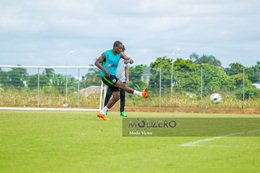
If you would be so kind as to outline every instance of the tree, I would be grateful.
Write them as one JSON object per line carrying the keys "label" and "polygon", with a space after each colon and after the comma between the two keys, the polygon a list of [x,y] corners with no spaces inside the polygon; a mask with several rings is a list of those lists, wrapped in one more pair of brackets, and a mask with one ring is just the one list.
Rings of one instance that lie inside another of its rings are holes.
{"label": "tree", "polygon": [[[28,78],[27,84],[29,88],[34,89],[32,88],[37,88],[38,86],[38,74],[34,74],[36,75],[30,75]],[[50,82],[49,78],[45,75],[41,74],[39,76],[40,87],[43,87],[49,84]]]}
{"label": "tree", "polygon": [[[202,75],[203,83],[203,95],[207,95],[213,92],[219,92],[230,91],[234,89],[235,80],[227,75],[222,67],[206,63],[198,64],[194,63],[192,60],[188,60],[179,58],[173,62],[173,66],[174,72],[173,71],[174,81],[174,87],[175,91],[180,92],[185,92],[199,93],[201,86],[201,68],[203,71],[203,77]],[[162,69],[167,73],[163,73],[162,78],[162,87],[170,88],[171,68],[172,64],[171,60],[164,57],[160,57],[162,58],[157,58],[155,62],[151,63],[152,73],[150,84],[153,88],[159,88],[159,73],[158,68]]]}
{"label": "tree", "polygon": [[214,92],[220,92],[231,91],[235,89],[235,80],[226,74],[223,68],[221,67],[208,64],[203,64],[199,67],[197,68],[202,68],[203,74],[202,78],[203,80],[203,92],[205,96]]}
{"label": "tree", "polygon": [[197,93],[199,89],[200,85],[200,73],[199,69],[195,69],[197,65],[192,62],[191,60],[187,60],[180,58],[178,58],[173,62],[174,66],[174,87],[176,91],[183,92],[190,92]]}
{"label": "tree", "polygon": [[248,78],[252,83],[256,82],[259,82],[260,80],[260,62],[256,62],[258,63],[254,66],[250,67],[246,67],[245,72],[247,76],[248,74]]}
{"label": "tree", "polygon": [[242,64],[238,63],[231,63],[230,65],[229,63],[229,68],[228,68],[225,70],[228,75],[235,75],[241,73],[243,73],[243,70],[244,66]]}
{"label": "tree", "polygon": [[241,89],[239,89],[235,92],[235,96],[236,95],[238,99],[243,100],[243,95],[245,99],[253,99],[260,98],[260,90],[255,88],[245,88],[245,89],[244,91],[241,87]]}
{"label": "tree", "polygon": [[138,65],[131,67],[129,67],[129,75],[130,83],[130,87],[137,89],[142,89],[145,85],[146,84],[142,81],[141,80],[142,74],[143,76],[143,71],[147,69],[148,67],[148,66],[141,64],[142,65]]}
{"label": "tree", "polygon": [[46,68],[45,70],[44,68],[43,74],[47,76],[49,79],[53,77],[55,73],[55,70],[51,68]]}
{"label": "tree", "polygon": [[181,71],[190,71],[194,70],[194,69],[196,65],[190,60],[186,60],[181,58],[178,58],[173,62],[174,66],[174,70]]}
{"label": "tree", "polygon": [[61,74],[55,74],[53,77],[51,82],[53,87],[57,88],[61,93],[63,93],[65,89],[66,81],[66,76],[65,76]]}
{"label": "tree", "polygon": [[161,68],[162,76],[162,86],[163,88],[172,86],[171,85],[171,72],[170,74],[172,67],[172,60],[165,56],[163,57],[159,57],[154,61],[156,62],[151,62],[150,66],[151,68],[151,75],[149,83],[149,86],[154,89],[159,88],[160,81],[160,70]]}
{"label": "tree", "polygon": [[192,53],[190,56],[190,60],[194,62],[199,60],[200,57],[199,56],[197,53]]}
{"label": "tree", "polygon": [[7,71],[7,76],[9,83],[9,85],[13,86],[17,88],[21,88],[24,87],[24,83],[26,80],[26,76],[27,78],[28,74],[26,70],[27,69],[21,68],[12,68],[12,70],[8,72]]}
{"label": "tree", "polygon": [[246,75],[243,77],[243,73],[240,73],[230,76],[233,80],[234,79],[235,84],[234,82],[234,84],[235,88],[240,89],[238,88],[242,88],[243,84],[243,79],[244,77],[245,79],[245,87],[250,88],[254,87],[253,86],[251,81],[249,80],[247,75]]}
{"label": "tree", "polygon": [[100,76],[100,70],[96,68],[93,68],[89,69],[88,73],[85,74],[84,78],[85,78],[83,82],[83,87],[94,86],[99,86],[101,81]]}
{"label": "tree", "polygon": [[217,58],[212,55],[207,55],[203,54],[200,58],[198,54],[194,53],[193,52],[190,56],[190,60],[191,60],[196,64],[210,64],[216,66],[221,66],[221,61],[217,59]]}
{"label": "tree", "polygon": [[0,87],[8,87],[10,84],[8,77],[8,76],[7,72],[3,71],[0,67]]}

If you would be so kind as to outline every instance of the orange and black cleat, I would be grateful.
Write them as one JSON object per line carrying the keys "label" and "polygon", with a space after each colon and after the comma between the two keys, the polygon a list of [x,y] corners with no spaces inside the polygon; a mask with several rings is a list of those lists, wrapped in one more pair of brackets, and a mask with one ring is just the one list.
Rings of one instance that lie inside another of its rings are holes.
{"label": "orange and black cleat", "polygon": [[101,118],[106,121],[107,121],[111,120],[104,114],[99,112],[97,115],[97,117]]}
{"label": "orange and black cleat", "polygon": [[146,88],[142,91],[142,95],[145,99],[148,98],[148,89]]}

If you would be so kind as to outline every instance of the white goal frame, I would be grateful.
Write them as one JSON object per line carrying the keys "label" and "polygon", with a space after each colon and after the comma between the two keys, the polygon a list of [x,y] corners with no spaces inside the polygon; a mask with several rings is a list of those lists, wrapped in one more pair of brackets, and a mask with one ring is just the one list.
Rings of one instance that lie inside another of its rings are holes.
{"label": "white goal frame", "polygon": [[[103,83],[102,80],[100,84],[101,87],[100,92],[100,96],[98,108],[57,108],[39,107],[1,107],[0,105],[0,110],[4,110],[25,111],[87,111],[89,112],[100,111],[104,105],[103,99],[103,95],[104,97],[106,93],[106,88]],[[78,75],[81,68],[82,69],[95,69],[98,67],[92,66],[32,66],[6,65],[0,65],[0,68],[17,68],[34,69],[38,69],[38,76],[39,74],[40,69],[46,69],[50,68],[55,69],[78,69]],[[39,92],[39,83],[38,85],[38,94]]]}

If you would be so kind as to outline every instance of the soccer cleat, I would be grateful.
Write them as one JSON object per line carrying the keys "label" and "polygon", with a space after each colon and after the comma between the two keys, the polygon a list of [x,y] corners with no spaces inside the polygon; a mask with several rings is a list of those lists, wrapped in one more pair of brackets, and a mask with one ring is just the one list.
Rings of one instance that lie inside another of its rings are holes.
{"label": "soccer cleat", "polygon": [[142,95],[145,99],[148,98],[148,89],[146,88],[142,91]]}
{"label": "soccer cleat", "polygon": [[126,113],[125,112],[121,112],[120,115],[122,118],[127,117]]}
{"label": "soccer cleat", "polygon": [[101,118],[106,121],[109,121],[110,119],[108,117],[107,118],[105,114],[99,112],[97,115],[97,117]]}

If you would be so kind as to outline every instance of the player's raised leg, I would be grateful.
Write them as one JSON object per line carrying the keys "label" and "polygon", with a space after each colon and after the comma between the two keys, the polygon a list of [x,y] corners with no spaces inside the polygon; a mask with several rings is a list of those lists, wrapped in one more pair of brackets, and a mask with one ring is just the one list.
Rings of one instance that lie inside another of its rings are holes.
{"label": "player's raised leg", "polygon": [[118,80],[115,85],[115,86],[120,88],[126,91],[126,92],[138,95],[146,99],[147,97],[148,99],[148,91],[146,87],[142,92],[141,92],[133,89],[129,87],[121,81],[119,80]]}

